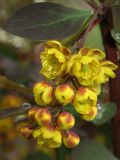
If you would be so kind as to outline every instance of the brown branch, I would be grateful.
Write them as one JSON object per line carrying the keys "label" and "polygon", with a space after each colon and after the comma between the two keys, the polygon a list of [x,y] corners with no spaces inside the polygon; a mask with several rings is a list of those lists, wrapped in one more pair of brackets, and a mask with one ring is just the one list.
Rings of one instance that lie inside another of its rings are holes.
{"label": "brown branch", "polygon": [[119,68],[116,71],[116,77],[115,79],[111,79],[109,84],[110,86],[110,100],[115,103],[116,103],[117,107],[117,112],[112,122],[113,126],[113,134],[114,152],[117,157],[120,158],[120,65],[118,59],[116,45],[114,40],[111,36],[112,22],[112,18],[111,11],[109,10],[107,15],[105,19],[102,21],[101,26],[102,33],[103,37],[103,41],[107,58],[108,59],[114,63],[118,65]]}

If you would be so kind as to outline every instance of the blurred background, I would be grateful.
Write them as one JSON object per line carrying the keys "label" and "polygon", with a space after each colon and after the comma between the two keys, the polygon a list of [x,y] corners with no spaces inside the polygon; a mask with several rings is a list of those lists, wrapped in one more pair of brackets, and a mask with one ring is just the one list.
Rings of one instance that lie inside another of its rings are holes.
{"label": "blurred background", "polygon": [[[39,53],[41,49],[41,43],[38,41],[33,41],[28,39],[24,39],[7,33],[7,32],[2,29],[2,26],[7,18],[14,12],[18,9],[22,7],[31,3],[41,2],[43,1],[37,0],[0,0],[0,27],[1,25],[0,32],[0,74],[5,76],[9,79],[15,82],[23,84],[27,86],[32,87],[35,82],[39,81],[44,78],[39,74],[40,66]],[[8,118],[6,119],[0,120],[0,160],[37,160],[41,158],[49,157],[49,159],[54,159],[55,154],[55,150],[45,148],[41,148],[33,141],[24,139],[20,134],[20,129],[26,122],[22,122],[15,118]],[[82,139],[83,138],[92,138],[96,141],[101,144],[105,144],[112,151],[112,127],[110,121],[98,127],[92,123],[81,122],[76,126]],[[4,108],[15,107],[19,106],[24,102],[28,102],[29,100],[27,96],[18,93],[13,90],[1,89],[0,87],[0,109]],[[96,26],[88,35],[87,40],[86,38],[85,45],[88,47],[94,48],[98,48],[104,51],[101,34],[99,26]],[[65,0],[49,0],[49,2],[53,2],[62,4],[72,8],[81,9],[79,8],[88,9],[92,9],[88,5],[84,0],[67,0],[68,2],[67,4]],[[102,94],[100,96],[100,100],[104,102],[109,102],[109,92],[108,85],[105,85],[102,90]],[[95,39],[96,40],[91,42],[91,39]]]}

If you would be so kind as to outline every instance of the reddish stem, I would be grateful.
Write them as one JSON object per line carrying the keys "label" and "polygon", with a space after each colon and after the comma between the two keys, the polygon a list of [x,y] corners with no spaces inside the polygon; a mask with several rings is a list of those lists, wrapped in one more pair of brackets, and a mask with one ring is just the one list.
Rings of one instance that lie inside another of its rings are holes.
{"label": "reddish stem", "polygon": [[[112,102],[116,103],[117,107],[117,112],[112,122],[113,122],[113,135],[114,151],[115,155],[119,158],[120,158],[120,68],[118,69],[116,71],[116,78],[110,80],[110,98]],[[107,59],[108,59],[119,66],[120,67],[120,65],[118,59],[116,45],[114,40],[111,36],[112,22],[112,17],[110,9],[107,13],[106,18],[102,21],[101,26],[101,28],[103,36],[103,44],[104,42],[105,51],[107,55]]]}

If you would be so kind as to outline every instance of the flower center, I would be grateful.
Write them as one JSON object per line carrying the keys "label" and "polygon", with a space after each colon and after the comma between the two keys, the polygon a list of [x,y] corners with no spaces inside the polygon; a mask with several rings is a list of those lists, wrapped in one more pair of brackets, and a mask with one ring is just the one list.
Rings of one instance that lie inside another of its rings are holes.
{"label": "flower center", "polygon": [[81,69],[82,72],[85,72],[89,70],[89,65],[83,65]]}

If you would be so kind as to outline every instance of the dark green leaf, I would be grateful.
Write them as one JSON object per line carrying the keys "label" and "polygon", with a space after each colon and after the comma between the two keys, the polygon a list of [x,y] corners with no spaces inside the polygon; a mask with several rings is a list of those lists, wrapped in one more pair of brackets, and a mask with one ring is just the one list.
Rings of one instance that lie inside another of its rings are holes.
{"label": "dark green leaf", "polygon": [[85,20],[89,18],[91,15],[91,11],[82,10],[78,10],[66,7],[59,4],[52,3],[46,2],[42,2],[44,3],[34,3],[19,10],[15,13],[14,12],[13,16],[8,19],[4,27],[5,30],[11,33],[21,37],[30,38],[38,40],[60,39],[66,38],[67,37],[73,34],[78,31],[80,27],[84,24]]}
{"label": "dark green leaf", "polygon": [[112,118],[113,118],[116,113],[116,105],[113,103],[106,103],[108,104],[101,105],[99,110],[99,107],[98,109],[98,113],[96,117],[93,121],[93,123],[97,125],[101,125],[107,122]]}
{"label": "dark green leaf", "polygon": [[66,146],[62,146],[56,149],[56,159],[58,160],[62,160],[66,159],[66,157],[70,154],[72,150],[68,148],[64,147]]}
{"label": "dark green leaf", "polygon": [[29,154],[25,160],[51,160],[53,159],[49,156],[41,152],[34,152],[30,154],[30,156]]}
{"label": "dark green leaf", "polygon": [[75,160],[118,160],[118,159],[114,157],[114,155],[107,150],[103,145],[97,143],[92,140],[82,140],[78,147],[77,146],[74,150],[73,148],[72,155],[72,159]]}

